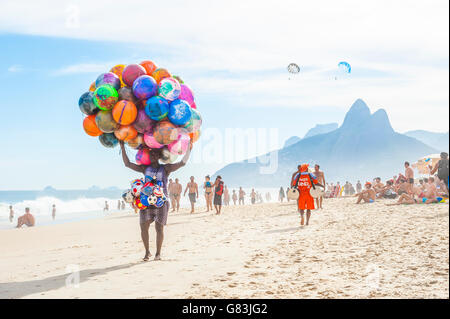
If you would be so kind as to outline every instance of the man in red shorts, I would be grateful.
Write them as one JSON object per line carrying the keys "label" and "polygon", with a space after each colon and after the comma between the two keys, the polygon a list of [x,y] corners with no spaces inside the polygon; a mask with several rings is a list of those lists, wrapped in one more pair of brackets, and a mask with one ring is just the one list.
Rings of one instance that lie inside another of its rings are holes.
{"label": "man in red shorts", "polygon": [[301,221],[301,225],[304,225],[304,212],[306,209],[306,225],[309,225],[309,221],[311,213],[311,210],[315,209],[314,198],[310,194],[310,189],[312,188],[312,184],[324,187],[320,184],[319,184],[315,176],[309,173],[308,170],[309,164],[302,164],[300,168],[300,175],[297,182],[297,187],[299,191],[298,208],[299,213],[300,211]]}

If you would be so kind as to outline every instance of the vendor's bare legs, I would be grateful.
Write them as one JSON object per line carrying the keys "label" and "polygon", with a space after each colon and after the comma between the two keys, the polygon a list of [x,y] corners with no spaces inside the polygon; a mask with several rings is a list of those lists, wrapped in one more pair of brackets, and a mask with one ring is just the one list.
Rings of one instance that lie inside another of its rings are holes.
{"label": "vendor's bare legs", "polygon": [[151,254],[149,250],[149,229],[151,222],[152,221],[148,221],[140,224],[141,231],[141,235],[142,241],[144,245],[145,249],[145,255],[143,259],[144,261],[148,261]]}
{"label": "vendor's bare legs", "polygon": [[164,225],[161,224],[157,222],[155,222],[155,227],[157,235],[156,240],[156,244],[157,248],[156,249],[155,260],[159,260],[161,259],[160,257],[161,249],[164,237],[164,231],[163,233]]}

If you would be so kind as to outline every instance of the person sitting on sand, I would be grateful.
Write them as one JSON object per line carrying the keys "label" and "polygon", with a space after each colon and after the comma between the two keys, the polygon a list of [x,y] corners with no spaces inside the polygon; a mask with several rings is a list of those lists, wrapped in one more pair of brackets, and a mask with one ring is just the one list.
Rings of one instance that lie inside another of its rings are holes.
{"label": "person sitting on sand", "polygon": [[30,209],[31,208],[27,207],[25,209],[25,214],[19,217],[18,219],[17,228],[21,228],[24,225],[31,227],[35,226],[35,220],[34,216],[30,213]]}
{"label": "person sitting on sand", "polygon": [[323,185],[319,183],[316,177],[312,174],[308,172],[309,164],[302,164],[300,167],[300,173],[296,184],[292,186],[297,187],[299,192],[298,205],[298,210],[300,214],[301,219],[300,223],[303,227],[304,223],[304,214],[306,209],[306,225],[309,225],[309,221],[311,214],[311,210],[315,210],[314,199],[310,193],[310,189],[315,185],[323,187]]}
{"label": "person sitting on sand", "polygon": [[[155,179],[163,183],[162,189],[166,197],[168,194],[167,188],[168,180],[168,176],[185,165],[189,158],[192,147],[192,142],[191,142],[187,151],[180,162],[168,164],[160,164],[158,160],[162,158],[162,149],[152,149],[150,152],[150,165],[140,165],[130,162],[126,152],[125,146],[123,141],[119,141],[121,149],[123,163],[126,167],[135,171],[141,173],[145,176],[145,180],[148,181]],[[161,250],[164,237],[164,224],[166,226],[170,202],[166,201],[162,207],[154,207],[152,206],[140,211],[140,222],[141,236],[145,251],[145,255],[142,261],[148,261],[151,255],[149,248],[149,229],[151,224],[155,221],[156,237],[156,251],[155,260],[161,260]]]}
{"label": "person sitting on sand", "polygon": [[366,203],[372,203],[375,201],[376,197],[376,193],[372,187],[372,185],[370,182],[366,182],[365,187],[366,189],[359,194],[356,204],[360,204],[362,200],[363,201]]}
{"label": "person sitting on sand", "polygon": [[9,207],[10,212],[9,210],[9,219],[10,223],[12,223],[14,218],[14,212],[13,207],[11,204]]}
{"label": "person sitting on sand", "polygon": [[374,189],[376,193],[378,193],[382,192],[385,186],[381,181],[381,178],[380,177],[376,177],[375,180],[373,187],[373,189]]}
{"label": "person sitting on sand", "polygon": [[388,180],[386,183],[386,184],[380,191],[377,195],[379,195],[378,197],[382,198],[391,199],[395,199],[397,196],[397,194],[394,189],[393,180]]}

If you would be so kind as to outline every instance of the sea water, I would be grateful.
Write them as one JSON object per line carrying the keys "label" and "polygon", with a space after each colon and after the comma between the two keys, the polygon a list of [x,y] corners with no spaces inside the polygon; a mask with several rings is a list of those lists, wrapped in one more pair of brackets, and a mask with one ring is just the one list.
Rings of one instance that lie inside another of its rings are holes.
{"label": "sea water", "polygon": [[[56,224],[98,218],[102,218],[113,213],[124,212],[134,213],[130,205],[126,203],[126,211],[117,209],[118,201],[121,200],[120,191],[110,192],[76,191],[68,191],[55,191],[51,194],[46,194],[41,191],[0,191],[0,229],[9,229],[17,226],[17,218],[25,213],[25,208],[29,207],[31,213],[35,216],[36,226]],[[261,194],[264,203],[278,201],[279,188],[255,188],[255,190]],[[205,210],[206,202],[202,185],[199,185],[199,197],[195,205],[197,213]],[[182,193],[179,205],[183,208],[190,208],[189,198]],[[251,188],[244,188],[245,194],[245,204],[251,204],[250,198]],[[233,189],[235,190],[238,196],[239,187],[229,188],[230,200],[230,205],[233,205],[232,196]],[[9,206],[13,205],[14,217],[12,222],[9,221]],[[52,207],[54,204],[56,208],[56,217],[53,221],[52,214]],[[109,211],[104,211],[105,202],[108,202],[109,207]],[[271,200],[267,201],[266,193],[270,193]],[[223,212],[227,211],[224,207]]]}

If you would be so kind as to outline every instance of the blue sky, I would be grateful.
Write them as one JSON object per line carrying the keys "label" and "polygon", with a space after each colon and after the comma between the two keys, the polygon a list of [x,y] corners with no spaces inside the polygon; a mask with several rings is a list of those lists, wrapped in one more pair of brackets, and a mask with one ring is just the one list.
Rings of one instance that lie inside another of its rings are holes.
{"label": "blue sky", "polygon": [[[141,10],[122,10],[103,1],[63,1],[21,2],[2,0],[0,19],[0,82],[2,101],[2,124],[0,128],[0,189],[39,189],[48,185],[68,189],[88,187],[92,185],[124,187],[136,175],[123,168],[118,149],[106,149],[82,131],[82,116],[77,105],[78,98],[98,75],[118,63],[135,63],[148,58],[179,75],[194,89],[197,104],[204,120],[203,129],[213,128],[223,132],[226,128],[278,128],[279,146],[291,135],[303,136],[316,123],[341,122],[350,105],[358,98],[364,99],[373,111],[381,107],[387,110],[394,128],[401,132],[414,129],[448,131],[448,1],[433,1],[424,5],[420,2],[407,2],[408,6],[368,1],[363,7],[355,1],[345,1],[348,12],[332,2],[322,8],[316,4],[292,2],[261,4],[257,2],[190,2],[172,1],[167,3],[151,2],[141,6],[132,1],[127,7]],[[192,174],[211,174],[226,163],[192,163],[179,174],[182,179]],[[352,63],[352,76],[346,77],[337,74],[337,63],[343,60]],[[285,68],[291,61],[299,64],[302,70],[299,76],[289,80]],[[170,12],[170,19],[159,14],[145,20],[150,9],[156,12]]]}

